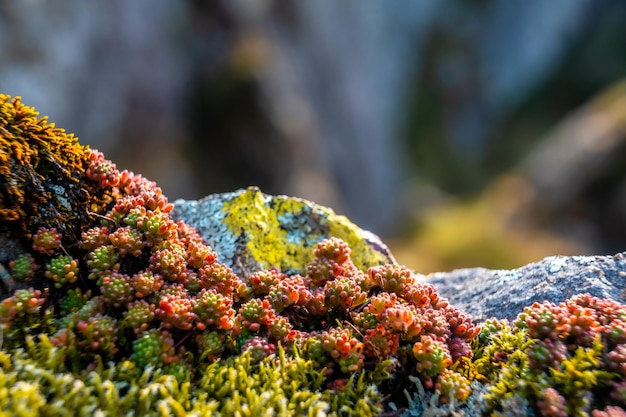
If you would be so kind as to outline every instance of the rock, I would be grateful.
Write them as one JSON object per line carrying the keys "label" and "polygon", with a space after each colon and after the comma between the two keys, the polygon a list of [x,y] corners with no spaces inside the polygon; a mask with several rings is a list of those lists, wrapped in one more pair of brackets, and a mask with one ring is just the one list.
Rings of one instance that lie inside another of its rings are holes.
{"label": "rock", "polygon": [[482,268],[462,269],[450,272],[435,273],[423,278],[437,287],[441,295],[447,298],[451,304],[471,314],[475,321],[479,322],[491,317],[513,319],[526,307],[535,302],[549,301],[557,304],[577,294],[589,293],[597,297],[612,299],[621,303],[626,303],[626,260],[624,252],[611,256],[555,256],[512,270],[490,270]]}
{"label": "rock", "polygon": [[[229,193],[214,194],[197,201],[177,200],[171,215],[176,220],[181,220],[198,229],[201,235],[217,253],[220,261],[233,268],[236,273],[244,277],[258,270],[275,267],[288,274],[305,273],[304,266],[312,259],[312,249],[317,242],[332,236],[341,238],[349,244],[355,265],[364,270],[371,266],[395,262],[394,257],[384,243],[375,235],[358,227],[347,218],[330,209],[300,198],[265,195],[255,186]],[[491,317],[514,319],[526,307],[534,302],[549,301],[557,304],[576,294],[587,292],[595,296],[626,303],[626,262],[624,253],[613,256],[556,256],[512,270],[490,270],[482,268],[463,269],[417,276],[423,280],[434,284],[442,296],[446,297],[452,305],[471,314],[475,321],[480,322]],[[5,265],[24,251],[18,239],[3,233],[0,237],[0,263]],[[7,295],[17,288],[12,281],[6,280],[6,270],[0,270],[0,296]]]}
{"label": "rock", "polygon": [[174,219],[181,220],[199,230],[200,234],[217,253],[219,261],[234,269],[236,273],[246,276],[255,271],[277,266],[281,271],[290,274],[307,272],[301,269],[312,259],[312,250],[317,242],[329,237],[337,237],[346,241],[352,250],[351,257],[356,266],[362,269],[395,261],[386,245],[375,235],[358,227],[344,216],[335,214],[333,210],[302,199],[283,196],[271,196],[264,194],[255,186],[229,193],[214,194],[197,201],[177,200],[171,214]]}
{"label": "rock", "polygon": [[[330,209],[302,199],[283,196],[264,195],[256,186],[229,193],[211,195],[198,201],[176,200],[172,216],[198,229],[205,240],[218,254],[219,260],[245,276],[257,270],[275,266],[288,273],[304,273],[301,269],[309,260],[311,249],[318,241],[331,236],[341,237],[350,245],[355,264],[362,269],[375,265],[395,261],[387,246],[375,235],[358,227],[343,216],[337,215]],[[576,294],[587,292],[595,296],[626,303],[626,259],[622,253],[614,256],[556,256],[512,270],[491,270],[483,268],[472,268],[431,274],[427,276],[417,274],[419,278],[434,284],[442,296],[448,298],[450,304],[467,312],[479,323],[491,317],[515,319],[525,306],[545,300],[558,304]]]}

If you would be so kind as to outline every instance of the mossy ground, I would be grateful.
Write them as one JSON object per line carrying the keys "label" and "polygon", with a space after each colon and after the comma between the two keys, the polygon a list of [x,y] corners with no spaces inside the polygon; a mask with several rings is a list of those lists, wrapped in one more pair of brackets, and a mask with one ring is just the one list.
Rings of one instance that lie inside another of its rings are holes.
{"label": "mossy ground", "polygon": [[[171,206],[155,184],[134,173],[120,172],[102,154],[79,145],[75,138],[50,124],[18,100],[0,94],[0,228],[33,249],[28,254],[2,266],[10,278],[33,287],[16,291],[0,304],[0,416],[113,415],[355,416],[398,415],[418,402],[424,415],[506,415],[518,403],[529,416],[607,415],[626,406],[626,306],[586,295],[577,296],[558,306],[546,303],[529,306],[514,323],[490,320],[480,329],[467,314],[449,305],[430,284],[418,282],[411,271],[369,251],[355,225],[326,209],[313,209],[303,200],[277,198],[270,203],[258,189],[242,190],[219,208],[227,231],[238,236],[259,270],[241,277],[219,261],[216,254],[191,227],[168,217]],[[324,215],[329,221],[311,226],[306,219]],[[487,407],[471,408],[469,403],[483,400]]]}

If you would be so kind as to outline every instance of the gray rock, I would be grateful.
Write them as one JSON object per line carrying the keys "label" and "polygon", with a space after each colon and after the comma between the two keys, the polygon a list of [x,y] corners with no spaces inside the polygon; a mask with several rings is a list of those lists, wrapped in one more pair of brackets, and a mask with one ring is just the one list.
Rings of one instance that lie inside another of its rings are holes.
{"label": "gray rock", "polygon": [[[355,262],[362,268],[376,264],[395,261],[382,241],[374,235],[359,228],[343,216],[336,215],[332,210],[301,199],[282,196],[270,196],[262,193],[256,188],[252,187],[231,193],[212,195],[197,201],[176,200],[173,216],[199,229],[202,236],[217,252],[220,260],[244,276],[258,269],[276,266],[289,273],[304,272],[297,267],[302,267],[316,242],[331,236],[341,237],[351,245]],[[546,300],[557,304],[577,294],[585,293],[626,303],[626,257],[621,253],[614,256],[555,256],[512,270],[490,270],[483,268],[475,268],[436,273],[427,276],[419,275],[420,279],[434,284],[442,296],[446,297],[452,305],[470,313],[478,323],[490,317],[513,319],[528,305]],[[286,239],[288,247],[276,246],[273,242]],[[305,249],[297,253],[293,249],[298,247]]]}
{"label": "gray rock", "polygon": [[469,313],[479,322],[491,317],[513,319],[526,307],[535,302],[549,301],[557,304],[577,294],[588,293],[597,297],[612,299],[626,304],[626,260],[624,252],[612,256],[553,256],[536,263],[529,264],[515,270],[490,270],[482,268],[463,269],[441,273],[435,273],[423,278],[435,285],[441,295],[447,298],[451,304]]}

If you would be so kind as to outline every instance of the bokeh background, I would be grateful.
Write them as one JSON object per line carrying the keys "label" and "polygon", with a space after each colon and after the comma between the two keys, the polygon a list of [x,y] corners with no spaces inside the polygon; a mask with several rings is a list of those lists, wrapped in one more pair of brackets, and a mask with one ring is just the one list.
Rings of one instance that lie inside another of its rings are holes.
{"label": "bokeh background", "polygon": [[78,2],[70,0],[0,0],[0,92],[18,96],[89,145],[102,151],[121,168],[138,172],[159,183],[168,197],[193,199],[256,184],[266,193],[300,196],[334,208],[362,226],[384,237],[399,261],[425,273],[472,266],[510,268],[554,254],[615,253],[626,249],[626,2],[615,0],[395,0],[286,1],[278,0],[181,1],[157,0]]}

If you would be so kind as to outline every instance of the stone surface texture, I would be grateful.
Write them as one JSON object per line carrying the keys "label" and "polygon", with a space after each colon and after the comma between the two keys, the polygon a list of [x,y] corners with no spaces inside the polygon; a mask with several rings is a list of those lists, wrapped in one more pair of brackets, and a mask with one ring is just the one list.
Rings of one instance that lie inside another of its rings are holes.
{"label": "stone surface texture", "polygon": [[624,252],[612,256],[558,256],[548,257],[539,262],[526,265],[520,268],[511,270],[490,270],[482,268],[461,269],[450,272],[436,273],[420,277],[434,284],[442,295],[449,299],[451,304],[471,314],[476,321],[482,321],[491,317],[514,319],[524,308],[535,302],[549,301],[557,304],[577,294],[589,293],[597,297],[607,298],[626,303],[626,258]]}
{"label": "stone surface texture", "polygon": [[[288,273],[304,273],[299,268],[307,263],[312,247],[319,241],[332,235],[348,241],[356,265],[363,269],[373,265],[395,261],[385,244],[376,236],[359,228],[345,217],[335,214],[332,210],[302,199],[283,196],[270,196],[262,193],[258,188],[252,187],[229,193],[212,195],[197,201],[176,200],[173,217],[195,227],[218,254],[219,260],[245,276],[257,270],[275,266]],[[558,304],[574,295],[587,292],[595,296],[626,303],[626,257],[622,253],[612,256],[555,256],[512,270],[490,270],[483,268],[471,268],[425,275],[417,274],[420,279],[434,284],[442,295],[453,305],[469,313],[479,322],[491,317],[515,319],[525,306],[546,300]]]}

